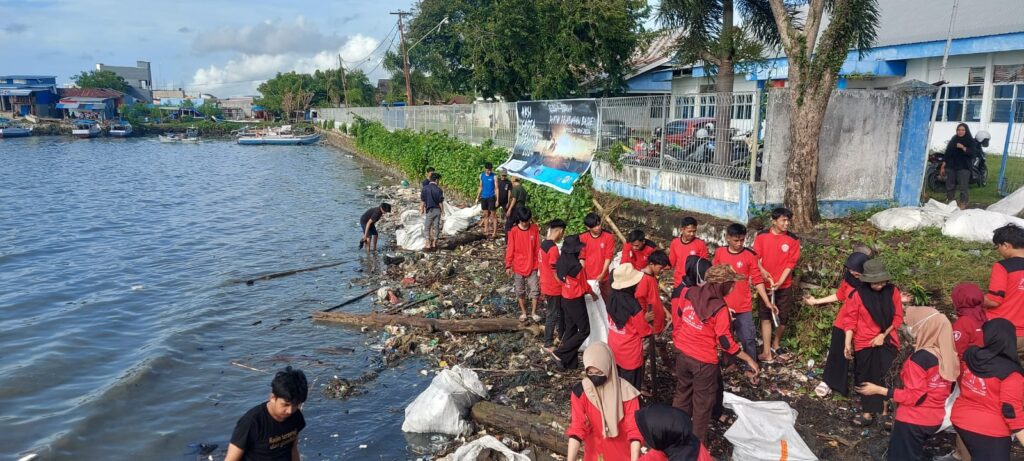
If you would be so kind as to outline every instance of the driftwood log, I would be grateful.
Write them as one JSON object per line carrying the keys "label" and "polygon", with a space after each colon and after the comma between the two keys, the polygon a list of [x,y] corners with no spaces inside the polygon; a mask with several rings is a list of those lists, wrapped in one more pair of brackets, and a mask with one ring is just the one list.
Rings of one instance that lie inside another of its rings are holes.
{"label": "driftwood log", "polygon": [[454,236],[449,237],[442,241],[438,242],[438,248],[445,250],[454,250],[466,244],[486,239],[488,237],[483,234],[476,232],[467,232],[465,231]]}
{"label": "driftwood log", "polygon": [[555,453],[565,453],[568,439],[564,434],[568,424],[568,420],[546,413],[536,414],[528,413],[488,401],[480,401],[472,407],[471,416],[476,423],[502,433],[517,436],[526,442],[548,450]]}
{"label": "driftwood log", "polygon": [[391,325],[401,325],[424,329],[431,332],[445,331],[453,333],[488,333],[514,331],[527,331],[538,337],[543,331],[543,327],[536,325],[528,325],[513,318],[494,318],[455,320],[433,319],[414,316],[392,315],[377,313],[361,314],[338,312],[326,312],[320,311],[313,314],[313,321],[333,322],[357,326],[380,327]]}

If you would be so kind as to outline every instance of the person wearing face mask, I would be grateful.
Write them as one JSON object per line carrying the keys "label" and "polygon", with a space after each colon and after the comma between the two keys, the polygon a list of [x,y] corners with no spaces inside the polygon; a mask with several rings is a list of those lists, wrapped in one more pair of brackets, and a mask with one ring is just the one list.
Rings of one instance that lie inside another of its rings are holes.
{"label": "person wearing face mask", "polygon": [[681,410],[661,403],[656,403],[636,412],[636,420],[638,428],[649,450],[638,461],[714,461],[707,449],[692,432],[692,422],[690,416]]}
{"label": "person wearing face mask", "polygon": [[[733,288],[735,283],[746,279],[726,264],[707,268],[705,283],[685,289],[685,295],[675,297],[672,302],[673,342],[677,350],[675,374],[678,379],[672,405],[691,415],[693,419],[693,432],[702,441],[706,441],[709,423],[715,408],[721,384],[721,369],[719,364],[718,349],[745,362],[756,375],[760,370],[756,360],[743,351],[733,338],[731,331],[731,318],[724,299]],[[693,272],[700,276],[699,266]]]}
{"label": "person wearing face mask", "polygon": [[571,389],[571,419],[566,434],[569,438],[567,452],[567,461],[578,461],[580,448],[584,448],[583,461],[627,461],[636,461],[639,457],[642,438],[636,424],[635,414],[639,407],[639,390],[618,376],[612,352],[608,345],[602,342],[594,342],[588,346],[583,355],[586,377]]}
{"label": "person wearing face mask", "polygon": [[888,388],[869,381],[856,388],[859,394],[883,396],[894,401],[897,405],[894,424],[887,454],[889,460],[896,461],[925,459],[924,444],[941,427],[945,414],[945,403],[951,392],[952,382],[956,380],[960,371],[960,366],[954,346],[951,325],[947,318],[932,307],[908,307],[905,316],[906,331],[914,340],[914,352],[903,364],[900,375],[903,386]]}
{"label": "person wearing face mask", "polygon": [[[823,397],[833,390],[844,396],[849,396],[848,384],[849,362],[844,354],[845,340],[845,330],[852,327],[849,323],[849,309],[841,308],[833,323],[832,336],[822,376],[823,380],[815,390],[818,395]],[[847,259],[844,265],[842,279],[836,293],[830,296],[822,298],[815,298],[808,296],[804,298],[805,304],[812,306],[840,301],[842,306],[846,306],[851,294],[862,285],[860,277],[864,270],[864,263],[869,260],[869,255],[859,252],[854,252]]]}

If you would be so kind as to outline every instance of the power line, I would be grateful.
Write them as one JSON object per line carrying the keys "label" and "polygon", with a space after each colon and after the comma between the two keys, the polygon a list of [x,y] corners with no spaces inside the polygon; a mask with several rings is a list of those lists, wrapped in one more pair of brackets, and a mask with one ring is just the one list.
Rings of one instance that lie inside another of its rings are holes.
{"label": "power line", "polygon": [[381,57],[377,64],[373,69],[368,72],[366,72],[367,77],[379,68],[385,59],[386,57],[387,52],[389,51],[393,48],[394,42],[394,38],[396,37],[393,37],[390,44],[385,52]]}
{"label": "power line", "polygon": [[379,50],[381,46],[384,42],[389,40],[389,37],[397,31],[397,23],[385,36],[385,38],[380,42],[376,48],[363,58],[352,61],[347,61],[343,60],[344,63],[349,64],[354,64],[358,63],[362,61],[367,61]]}

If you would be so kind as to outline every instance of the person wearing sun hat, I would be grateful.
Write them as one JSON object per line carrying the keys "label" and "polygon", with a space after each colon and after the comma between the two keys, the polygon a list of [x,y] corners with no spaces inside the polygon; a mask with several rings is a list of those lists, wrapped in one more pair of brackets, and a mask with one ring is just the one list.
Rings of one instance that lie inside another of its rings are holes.
{"label": "person wearing sun hat", "polygon": [[718,354],[719,349],[746,362],[755,375],[760,371],[757,361],[743,350],[732,336],[731,319],[724,297],[732,291],[736,282],[746,280],[745,276],[737,274],[730,265],[719,265],[708,268],[704,277],[705,283],[687,289],[685,295],[674,300],[672,313],[674,329],[673,342],[677,350],[675,369],[677,384],[672,404],[693,417],[693,433],[705,443],[709,424],[719,391],[721,371]]}
{"label": "person wearing sun hat", "polygon": [[645,317],[645,311],[636,298],[636,290],[644,276],[643,272],[637,270],[627,262],[616,267],[612,274],[610,300],[607,310],[609,328],[607,342],[613,353],[619,376],[640,390],[643,379],[644,364],[643,347],[644,338],[652,335],[652,329]]}
{"label": "person wearing sun hat", "polygon": [[[848,303],[843,308],[848,316],[846,325],[844,354],[846,358],[854,360],[854,382],[858,385],[865,383],[880,383],[889,372],[899,350],[900,345],[897,331],[903,323],[904,313],[900,290],[890,282],[891,277],[880,259],[873,259],[864,263],[864,270],[860,278],[861,283],[850,296]],[[862,413],[857,415],[853,421],[855,426],[867,426],[874,423],[874,416],[882,412],[883,418],[887,416],[886,395],[864,395],[861,399]]]}

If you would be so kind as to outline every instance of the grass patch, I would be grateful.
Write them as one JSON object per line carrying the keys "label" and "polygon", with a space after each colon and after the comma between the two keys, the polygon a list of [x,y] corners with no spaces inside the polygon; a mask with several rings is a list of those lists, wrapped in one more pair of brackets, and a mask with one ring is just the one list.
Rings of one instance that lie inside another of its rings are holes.
{"label": "grass patch", "polygon": [[[998,185],[1002,159],[1002,155],[988,155],[986,161],[988,172],[988,183],[983,187],[972,185],[969,191],[969,197],[971,205],[988,206],[1003,198],[998,191]],[[1009,190],[1014,190],[1024,184],[1024,158],[1010,157],[1007,161],[1007,168],[1006,177]],[[946,202],[945,190],[931,190],[926,184],[923,196],[923,201],[930,199]]]}

